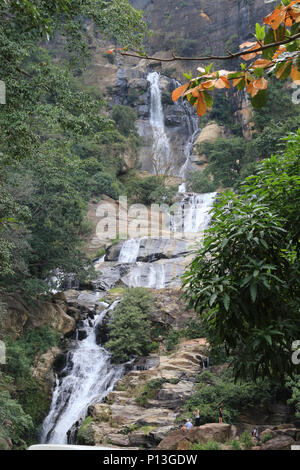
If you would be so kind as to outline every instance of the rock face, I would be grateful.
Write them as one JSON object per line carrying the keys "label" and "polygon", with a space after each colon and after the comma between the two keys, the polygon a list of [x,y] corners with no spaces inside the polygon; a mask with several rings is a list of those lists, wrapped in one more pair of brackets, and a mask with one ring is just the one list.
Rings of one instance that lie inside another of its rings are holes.
{"label": "rock face", "polygon": [[53,301],[46,299],[36,299],[29,305],[20,294],[15,294],[4,297],[4,301],[7,306],[7,312],[2,321],[2,331],[16,338],[24,333],[26,329],[33,329],[48,325],[52,327],[62,334],[65,335],[71,333],[75,328],[76,320],[66,313],[66,304],[58,298],[53,297]]}
{"label": "rock face", "polygon": [[[154,70],[152,66],[146,61],[142,60],[137,63],[131,64],[125,62],[120,68],[117,75],[114,88],[113,101],[114,105],[119,104],[133,107],[137,115],[136,127],[138,133],[142,140],[142,144],[138,154],[137,165],[139,169],[153,173],[153,131],[150,120],[151,102],[150,84],[147,80],[148,73]],[[162,71],[159,81],[164,118],[165,132],[170,144],[170,150],[172,157],[172,169],[171,174],[174,176],[179,175],[180,169],[186,160],[185,150],[187,142],[194,130],[193,128],[198,120],[195,111],[188,105],[182,102],[174,103],[171,98],[172,91],[179,85],[174,79],[168,77]]]}
{"label": "rock face", "polygon": [[[177,352],[167,356],[159,356],[148,362],[149,368],[145,370],[133,370],[123,377],[117,384],[114,391],[107,396],[104,402],[90,406],[89,413],[93,419],[91,430],[94,436],[94,443],[97,445],[105,442],[126,447],[129,445],[150,448],[155,447],[174,426],[177,415],[182,405],[193,393],[198,374],[202,369],[202,363],[208,346],[204,338],[181,342]],[[141,391],[141,387],[145,387],[149,383],[153,383],[157,383],[158,387],[153,397],[142,406],[137,399]]]}

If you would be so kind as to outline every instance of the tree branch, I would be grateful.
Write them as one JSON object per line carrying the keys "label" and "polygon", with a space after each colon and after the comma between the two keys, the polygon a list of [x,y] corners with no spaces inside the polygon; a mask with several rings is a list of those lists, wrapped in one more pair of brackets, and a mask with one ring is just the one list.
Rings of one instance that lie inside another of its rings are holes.
{"label": "tree branch", "polygon": [[156,61],[161,62],[188,61],[195,61],[218,60],[231,60],[240,56],[254,53],[263,51],[268,49],[274,47],[282,45],[287,44],[299,38],[300,38],[300,33],[298,33],[288,38],[288,39],[261,46],[261,47],[248,51],[246,50],[224,56],[216,56],[184,57],[176,56],[173,52],[171,58],[162,58],[152,57],[147,55],[143,55],[135,53],[133,53],[118,51],[122,56],[126,56]]}

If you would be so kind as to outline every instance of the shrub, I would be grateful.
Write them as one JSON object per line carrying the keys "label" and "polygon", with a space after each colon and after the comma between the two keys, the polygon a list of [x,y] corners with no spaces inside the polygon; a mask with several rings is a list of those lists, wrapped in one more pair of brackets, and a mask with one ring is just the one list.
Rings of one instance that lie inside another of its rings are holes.
{"label": "shrub", "polygon": [[94,434],[93,429],[92,431],[91,425],[93,422],[93,418],[89,415],[83,422],[80,427],[78,432],[77,439],[77,443],[80,445],[91,445],[91,446],[95,445]]}
{"label": "shrub", "polygon": [[194,444],[191,448],[190,450],[221,450],[221,444],[215,441],[211,440],[206,443],[202,443]]}
{"label": "shrub", "polygon": [[114,310],[112,322],[108,325],[109,333],[109,340],[106,344],[106,348],[111,352],[111,359],[113,363],[124,363],[132,357],[147,355],[149,352],[149,343],[151,343],[151,324],[148,318],[153,309],[153,296],[147,289],[141,288],[135,288],[126,290],[122,300]]}
{"label": "shrub", "polygon": [[192,192],[199,193],[207,193],[215,191],[215,190],[217,186],[214,182],[211,181],[209,175],[204,172],[200,171],[195,171],[191,172],[188,172],[186,180],[187,184],[187,190]]}
{"label": "shrub", "polygon": [[33,423],[31,417],[25,413],[20,404],[16,400],[12,399],[8,391],[0,391],[0,440],[2,443],[2,447],[4,447],[6,442],[12,441],[13,445],[17,448],[22,449],[26,449],[26,444],[23,439],[25,433],[33,429]]}
{"label": "shrub", "polygon": [[244,448],[247,450],[251,449],[253,447],[253,443],[251,435],[246,431],[245,431],[241,434],[240,439],[240,441]]}
{"label": "shrub", "polygon": [[270,434],[264,434],[266,435],[262,436],[261,441],[263,443],[265,443],[273,438],[274,437]]}
{"label": "shrub", "polygon": [[240,443],[239,441],[235,439],[236,440],[232,440],[230,446],[230,450],[242,450],[241,447]]}
{"label": "shrub", "polygon": [[166,382],[166,379],[162,378],[163,379],[155,379],[147,382],[140,390],[136,398],[136,402],[140,405],[142,406],[146,406],[149,400],[154,399],[156,396],[162,385],[162,384]]}
{"label": "shrub", "polygon": [[135,112],[131,107],[122,105],[117,105],[112,108],[112,117],[116,124],[117,128],[124,136],[128,136],[130,133],[135,131],[135,123],[137,116]]}
{"label": "shrub", "polygon": [[218,422],[218,410],[220,402],[224,402],[223,415],[225,423],[234,424],[236,423],[240,411],[258,403],[263,403],[271,399],[271,385],[264,382],[258,382],[255,384],[249,381],[239,381],[235,382],[232,372],[228,369],[218,377],[208,370],[199,375],[199,383],[194,393],[187,401],[184,406],[184,413],[180,418],[186,417],[194,410],[198,408],[200,412],[200,423],[203,424],[210,422]]}

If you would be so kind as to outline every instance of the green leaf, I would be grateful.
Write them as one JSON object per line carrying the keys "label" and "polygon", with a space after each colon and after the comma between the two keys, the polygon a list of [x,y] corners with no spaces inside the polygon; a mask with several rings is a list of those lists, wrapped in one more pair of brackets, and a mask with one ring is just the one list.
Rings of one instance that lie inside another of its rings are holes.
{"label": "green leaf", "polygon": [[255,284],[251,284],[250,289],[250,293],[252,302],[255,303],[257,296],[257,285]]}
{"label": "green leaf", "polygon": [[251,99],[252,106],[257,109],[262,108],[267,103],[268,95],[266,90],[260,90],[257,94],[257,95],[252,98]]}
{"label": "green leaf", "polygon": [[[271,44],[275,42],[275,37],[274,32],[272,28],[270,28],[265,36],[264,43],[266,45]],[[264,58],[269,60],[272,59],[273,56],[276,51],[276,46],[273,46],[273,47],[263,50],[262,53]]]}

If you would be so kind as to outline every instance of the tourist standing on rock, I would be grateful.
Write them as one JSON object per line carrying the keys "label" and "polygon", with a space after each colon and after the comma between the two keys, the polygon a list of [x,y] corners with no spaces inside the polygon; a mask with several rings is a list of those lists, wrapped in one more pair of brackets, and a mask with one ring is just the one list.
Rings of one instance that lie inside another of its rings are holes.
{"label": "tourist standing on rock", "polygon": [[199,409],[196,409],[194,413],[195,415],[195,426],[198,426],[196,427],[200,426],[200,414]]}
{"label": "tourist standing on rock", "polygon": [[223,407],[224,403],[222,401],[219,406],[219,424],[222,424],[223,422]]}

